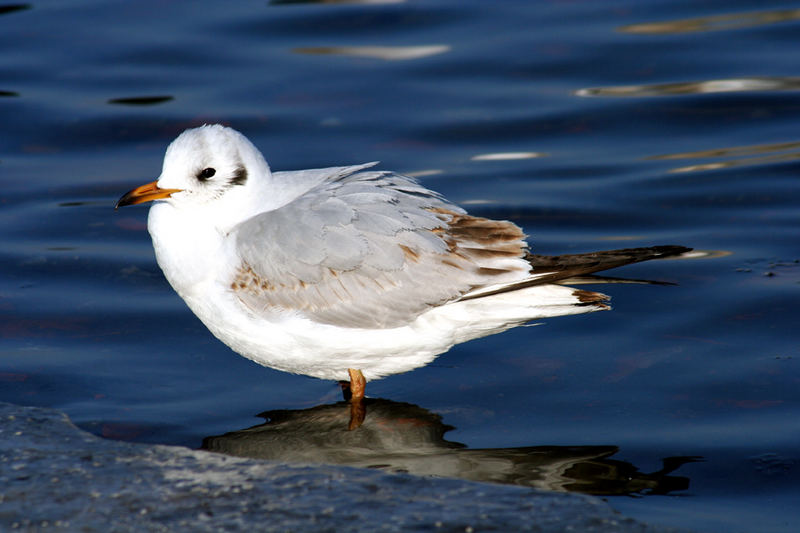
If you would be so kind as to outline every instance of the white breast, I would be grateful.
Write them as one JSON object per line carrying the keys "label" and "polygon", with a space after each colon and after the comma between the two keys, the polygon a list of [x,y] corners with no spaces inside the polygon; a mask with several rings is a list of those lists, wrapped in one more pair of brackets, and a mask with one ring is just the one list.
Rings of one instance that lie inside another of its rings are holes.
{"label": "white breast", "polygon": [[224,240],[217,230],[201,216],[191,211],[182,211],[165,202],[158,202],[151,207],[148,219],[148,230],[152,238],[157,261],[170,284],[182,298],[197,297],[201,288],[215,278],[220,268],[227,266],[222,249]]}

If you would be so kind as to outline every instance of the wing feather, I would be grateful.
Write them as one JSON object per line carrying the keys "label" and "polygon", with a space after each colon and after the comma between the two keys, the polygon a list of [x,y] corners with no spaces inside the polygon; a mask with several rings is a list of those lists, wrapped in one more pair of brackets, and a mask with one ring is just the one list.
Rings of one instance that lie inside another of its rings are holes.
{"label": "wing feather", "polygon": [[531,267],[523,258],[527,248],[522,230],[511,222],[490,220],[471,216],[409,178],[387,172],[363,171],[364,166],[332,169],[329,177],[293,201],[275,210],[259,214],[233,229],[241,265],[231,283],[231,288],[243,303],[257,313],[299,313],[319,322],[354,328],[379,328],[405,325],[430,308],[456,299],[477,288],[502,283],[513,283],[526,278]]}

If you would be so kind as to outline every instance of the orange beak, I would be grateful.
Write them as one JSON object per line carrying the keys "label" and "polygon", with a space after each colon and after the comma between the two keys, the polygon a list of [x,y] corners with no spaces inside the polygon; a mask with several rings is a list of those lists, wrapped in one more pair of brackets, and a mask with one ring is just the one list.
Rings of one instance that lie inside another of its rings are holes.
{"label": "orange beak", "polygon": [[152,182],[138,187],[126,193],[119,199],[115,206],[115,209],[125,206],[138,204],[168,197],[177,192],[181,192],[181,189],[162,189],[157,186],[157,181]]}

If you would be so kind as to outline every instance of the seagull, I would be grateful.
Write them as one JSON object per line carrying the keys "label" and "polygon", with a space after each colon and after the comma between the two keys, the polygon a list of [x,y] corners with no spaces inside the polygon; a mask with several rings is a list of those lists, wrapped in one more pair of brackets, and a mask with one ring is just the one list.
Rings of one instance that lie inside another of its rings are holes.
{"label": "seagull", "polygon": [[185,130],[167,148],[159,179],[123,194],[116,207],[152,202],[147,220],[156,258],[168,282],[212,333],[235,352],[260,364],[281,371],[340,381],[346,398],[356,403],[363,399],[366,382],[421,367],[459,343],[497,333],[538,319],[610,309],[607,295],[562,285],[566,281],[625,264],[682,254],[690,249],[679,246],[660,246],[557,256],[531,255],[522,229],[512,222],[474,216],[409,177],[375,168],[378,163],[273,173],[259,150],[239,131],[217,124]]}

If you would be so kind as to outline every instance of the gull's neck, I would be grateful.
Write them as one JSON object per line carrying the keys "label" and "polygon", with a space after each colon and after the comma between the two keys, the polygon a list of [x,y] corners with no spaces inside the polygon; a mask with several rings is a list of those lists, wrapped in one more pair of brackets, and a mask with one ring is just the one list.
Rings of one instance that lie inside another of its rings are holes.
{"label": "gull's neck", "polygon": [[169,282],[179,295],[188,302],[203,284],[215,281],[218,270],[230,267],[224,259],[228,257],[223,251],[224,237],[210,220],[199,210],[181,210],[166,202],[158,202],[150,208],[148,219],[148,230],[152,238],[157,261]]}

